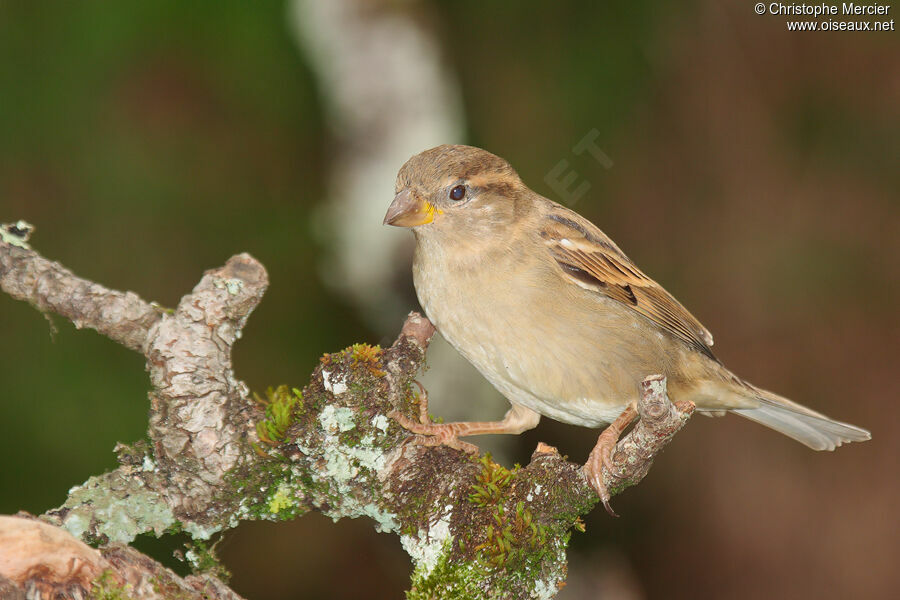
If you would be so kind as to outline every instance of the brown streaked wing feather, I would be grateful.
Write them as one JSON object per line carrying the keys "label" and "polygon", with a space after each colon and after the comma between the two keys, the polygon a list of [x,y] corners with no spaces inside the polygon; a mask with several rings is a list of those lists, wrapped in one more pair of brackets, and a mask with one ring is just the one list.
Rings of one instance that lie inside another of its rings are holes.
{"label": "brown streaked wing feather", "polygon": [[541,225],[541,234],[554,258],[568,276],[606,296],[621,303],[648,318],[662,328],[711,357],[712,336],[707,329],[676,300],[658,284],[643,273],[605,234],[588,221],[575,213],[561,207],[555,207]]}

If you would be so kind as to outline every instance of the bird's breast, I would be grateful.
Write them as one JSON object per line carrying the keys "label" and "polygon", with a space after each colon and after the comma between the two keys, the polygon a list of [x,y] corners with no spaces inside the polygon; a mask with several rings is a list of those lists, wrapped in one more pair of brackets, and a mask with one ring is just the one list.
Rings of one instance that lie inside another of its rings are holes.
{"label": "bird's breast", "polygon": [[461,258],[419,241],[414,262],[414,284],[422,307],[439,332],[511,402],[520,404],[558,421],[593,427],[611,422],[638,395],[639,381],[648,374],[663,372],[664,352],[637,327],[635,318],[603,297],[557,281],[552,264],[526,268],[512,249],[499,254]]}

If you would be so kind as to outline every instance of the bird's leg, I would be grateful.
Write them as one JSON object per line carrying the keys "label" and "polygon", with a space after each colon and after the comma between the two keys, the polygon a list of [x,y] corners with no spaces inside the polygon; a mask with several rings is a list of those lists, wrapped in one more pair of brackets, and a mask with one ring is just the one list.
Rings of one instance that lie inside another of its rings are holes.
{"label": "bird's leg", "polygon": [[395,411],[389,414],[404,428],[422,437],[417,440],[426,446],[447,445],[457,449],[476,454],[479,450],[475,445],[460,441],[459,437],[484,434],[517,434],[535,427],[541,416],[536,412],[518,405],[513,405],[501,421],[485,422],[459,422],[443,424],[432,423],[427,413],[427,396],[421,387],[423,393],[419,401],[420,422],[416,422]]}
{"label": "bird's leg", "polygon": [[628,426],[634,421],[638,414],[634,404],[630,404],[625,409],[601,434],[584,467],[584,471],[591,485],[597,492],[605,508],[610,515],[618,516],[609,505],[610,495],[603,481],[601,469],[605,466],[608,471],[612,472],[615,468],[611,461],[612,454],[621,435]]}

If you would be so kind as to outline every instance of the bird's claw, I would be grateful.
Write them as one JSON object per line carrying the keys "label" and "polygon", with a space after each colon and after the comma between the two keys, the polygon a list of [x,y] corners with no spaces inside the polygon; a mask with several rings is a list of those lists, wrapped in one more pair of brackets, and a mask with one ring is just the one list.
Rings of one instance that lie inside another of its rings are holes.
{"label": "bird's claw", "polygon": [[591,485],[596,491],[608,513],[612,516],[618,517],[609,502],[610,494],[608,489],[603,480],[603,468],[612,476],[621,476],[621,466],[614,463],[613,457],[619,438],[624,430],[632,423],[637,416],[637,411],[633,404],[626,407],[620,415],[601,433],[595,446],[591,452],[587,461],[583,468],[584,473]]}
{"label": "bird's claw", "polygon": [[418,398],[419,410],[419,419],[418,423],[395,410],[388,415],[396,421],[405,429],[417,435],[413,439],[416,443],[430,447],[445,445],[470,454],[478,454],[479,450],[477,446],[458,439],[456,430],[452,424],[433,424],[428,414],[428,401],[427,394],[423,386],[418,381],[414,380],[420,391]]}
{"label": "bird's claw", "polygon": [[419,417],[420,423],[427,424],[432,424],[428,412],[428,398],[427,393],[423,385],[417,380],[413,380],[421,393],[417,397],[419,409]]}
{"label": "bird's claw", "polygon": [[452,424],[419,423],[395,411],[388,414],[405,429],[415,434],[414,441],[419,444],[430,447],[444,445],[469,453],[475,454],[479,453],[478,446],[459,440]]}
{"label": "bird's claw", "polygon": [[611,448],[598,444],[591,453],[586,463],[583,468],[584,473],[589,483],[597,493],[604,507],[609,514],[614,517],[620,516],[612,509],[610,502],[611,496],[607,487],[603,481],[602,472],[604,466],[611,472],[612,463],[611,454],[615,447],[615,445]]}

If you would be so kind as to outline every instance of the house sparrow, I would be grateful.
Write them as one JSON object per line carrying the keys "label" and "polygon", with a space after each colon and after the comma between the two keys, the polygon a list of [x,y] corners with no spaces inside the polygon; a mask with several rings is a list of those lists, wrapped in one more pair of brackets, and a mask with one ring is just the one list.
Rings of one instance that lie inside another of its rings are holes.
{"label": "house sparrow", "polygon": [[492,433],[519,433],[537,426],[541,415],[563,422],[588,427],[609,425],[583,470],[607,507],[609,497],[599,472],[622,431],[634,418],[641,379],[659,373],[668,378],[668,392],[673,401],[692,401],[699,412],[717,415],[730,411],[776,430],[816,450],[832,450],[844,442],[869,440],[870,432],[831,418],[739,379],[712,354],[713,336],[688,310],[638,268],[600,229],[578,214],[529,190],[506,160],[476,147],[444,144],[412,157],[399,171],[395,195],[383,223],[412,229],[416,240],[413,271],[415,289],[425,313],[436,329],[510,401],[511,409],[497,422],[417,423],[405,418],[400,422],[415,433],[430,436],[432,443],[459,443],[456,437]]}

